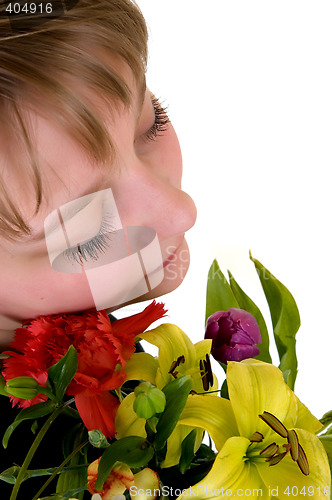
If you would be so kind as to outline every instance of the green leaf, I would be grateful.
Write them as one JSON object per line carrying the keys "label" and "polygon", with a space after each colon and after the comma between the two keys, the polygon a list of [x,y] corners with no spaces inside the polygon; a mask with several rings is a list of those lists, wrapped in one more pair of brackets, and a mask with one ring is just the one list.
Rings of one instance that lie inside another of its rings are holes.
{"label": "green leaf", "polygon": [[77,439],[77,435],[83,434],[82,433],[82,431],[86,429],[83,423],[79,422],[74,425],[69,427],[65,433],[64,432],[64,436],[62,440],[62,452],[64,457],[68,457],[72,452],[75,446],[75,440]]}
{"label": "green leaf", "polygon": [[145,425],[145,429],[147,436],[147,437],[150,442],[154,442],[156,431],[157,433],[157,426],[159,419],[157,416],[153,416],[147,420]]}
{"label": "green leaf", "polygon": [[60,474],[57,484],[57,489],[56,487],[57,493],[63,494],[69,491],[68,488],[71,487],[77,487],[76,490],[81,493],[77,494],[75,499],[82,500],[84,495],[84,490],[87,483],[87,468],[83,469],[71,470],[66,470]]}
{"label": "green leaf", "polygon": [[216,260],[214,260],[209,270],[208,277],[206,299],[206,310],[205,321],[214,313],[218,311],[227,311],[230,307],[239,308],[239,305],[235,296],[227,280],[221,271]]}
{"label": "green leaf", "polygon": [[98,490],[96,491],[101,491],[104,483],[116,462],[122,462],[133,468],[146,466],[154,455],[154,451],[152,447],[144,438],[136,436],[128,436],[112,443],[104,452],[101,458],[98,469],[98,477],[94,487]]}
{"label": "green leaf", "polygon": [[201,445],[196,454],[196,458],[197,458],[201,461],[210,461],[208,462],[215,460],[216,454],[211,447],[205,444],[201,444]]}
{"label": "green leaf", "polygon": [[58,402],[62,401],[64,395],[67,388],[69,384],[73,378],[77,370],[78,366],[77,354],[75,349],[73,345],[71,345],[68,350],[66,354],[61,358],[59,362],[49,368],[48,375],[48,383],[56,397],[56,401]]}
{"label": "green leaf", "polygon": [[332,410],[323,415],[323,416],[320,420],[320,421],[324,426],[332,423]]}
{"label": "green leaf", "polygon": [[164,412],[160,416],[156,429],[157,432],[155,440],[155,447],[157,450],[163,448],[168,438],[174,429],[179,419],[188,398],[189,393],[193,387],[193,383],[192,378],[188,375],[184,376],[174,380],[168,384],[162,389],[166,397],[166,404]]}
{"label": "green leaf", "polygon": [[184,474],[186,470],[190,467],[192,461],[195,455],[195,451],[196,429],[193,429],[186,437],[183,441],[181,445],[181,456],[179,464],[179,469],[182,474]]}
{"label": "green leaf", "polygon": [[8,442],[13,432],[21,422],[25,420],[34,419],[45,416],[53,412],[55,406],[53,401],[48,400],[48,401],[31,406],[21,411],[16,417],[14,421],[7,429],[3,437],[2,443],[4,448],[7,448]]}
{"label": "green leaf", "polygon": [[318,436],[324,447],[327,455],[331,471],[331,477],[332,475],[332,435],[326,435],[322,436]]}
{"label": "green leaf", "polygon": [[[80,452],[76,453],[68,463],[70,469],[61,472],[57,482],[56,493],[61,493],[66,492],[71,488],[81,488],[87,485],[87,465],[88,465],[87,454],[88,447],[86,445]],[[86,441],[86,430],[80,426],[75,426],[77,429],[75,434],[70,435],[69,441],[71,441],[71,445],[67,442],[67,447],[68,451],[65,456],[66,457],[78,447]],[[80,493],[77,497],[77,499],[82,500],[84,493]],[[81,468],[74,468],[81,465],[86,466]]]}
{"label": "green leaf", "polygon": [[[87,487],[83,487],[85,488],[79,488],[68,490],[64,493],[63,494],[63,498],[67,500],[67,499],[71,498],[70,499],[74,498],[76,499],[80,498],[79,495],[80,494],[81,494],[83,499],[84,491],[87,491]],[[51,500],[54,500],[54,498],[52,495]],[[43,500],[42,498],[41,500]]]}
{"label": "green leaf", "polygon": [[7,469],[0,474],[0,480],[10,484],[15,484],[16,479],[20,468],[19,466],[14,466]]}
{"label": "green leaf", "polygon": [[280,363],[279,368],[283,373],[285,381],[293,391],[297,372],[297,361],[295,344],[296,344],[295,336],[300,326],[300,318],[298,309],[295,300],[287,288],[279,281],[258,261],[250,255],[250,258],[254,264],[269,306],[272,321],[274,336],[279,355]]}
{"label": "green leaf", "polygon": [[[15,484],[18,475],[21,467],[17,466],[14,466],[7,469],[0,474],[0,479],[10,484]],[[28,479],[35,477],[49,476],[53,474],[56,468],[48,468],[46,469],[42,469],[26,470],[24,477],[21,481],[25,481]],[[78,469],[78,467],[75,468]],[[70,468],[67,469],[70,470]]]}
{"label": "green leaf", "polygon": [[68,500],[68,499],[67,495],[66,497],[61,495],[50,495],[52,496],[42,497],[38,500]]}
{"label": "green leaf", "polygon": [[38,423],[38,421],[36,420],[34,420],[30,428],[31,432],[34,434],[36,434],[39,426]]}
{"label": "green leaf", "polygon": [[258,324],[262,339],[262,343],[258,345],[260,350],[260,354],[254,357],[260,360],[270,363],[272,363],[272,361],[269,350],[269,336],[266,324],[262,314],[256,304],[249,298],[238,284],[232,275],[230,271],[228,271],[230,281],[230,285],[233,292],[238,302],[240,308],[250,313],[256,320]]}
{"label": "green leaf", "polygon": [[322,429],[318,430],[320,435],[325,434],[332,434],[332,411],[328,411],[330,412],[325,413],[321,419],[320,420],[323,426]]}
{"label": "green leaf", "polygon": [[229,395],[228,388],[227,379],[225,379],[220,390],[220,397],[227,399],[229,399]]}

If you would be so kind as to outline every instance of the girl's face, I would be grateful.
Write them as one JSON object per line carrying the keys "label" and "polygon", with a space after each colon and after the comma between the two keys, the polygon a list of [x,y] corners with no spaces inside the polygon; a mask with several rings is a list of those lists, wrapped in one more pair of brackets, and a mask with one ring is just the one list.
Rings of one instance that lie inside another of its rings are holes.
{"label": "girl's face", "polygon": [[[189,254],[184,234],[195,223],[196,209],[191,198],[181,190],[182,163],[180,148],[174,129],[170,123],[165,123],[166,115],[149,91],[138,88],[129,68],[123,63],[113,60],[112,65],[123,76],[132,93],[132,104],[128,109],[121,105],[108,112],[97,96],[93,97],[93,104],[103,110],[106,122],[115,147],[115,156],[106,167],[93,164],[84,152],[67,134],[41,115],[30,113],[29,117],[39,153],[39,163],[43,170],[43,200],[38,214],[34,215],[35,198],[21,186],[17,192],[17,202],[30,224],[33,234],[20,242],[1,241],[0,246],[0,330],[11,329],[9,319],[20,321],[42,315],[64,312],[74,312],[95,307],[96,303],[85,273],[61,272],[52,268],[45,238],[44,222],[48,215],[66,204],[89,194],[110,189],[123,226],[149,227],[157,233],[160,247],[160,264],[164,270],[162,281],[149,291],[128,301],[132,302],[150,299],[171,291],[181,283],[189,267]],[[103,205],[94,202],[73,220],[75,231],[84,241],[93,240],[100,230],[100,222],[103,218]],[[113,310],[121,304],[110,303],[108,309]],[[109,282],[109,288],[116,288],[120,283]],[[132,285],[128,275],[128,286]]]}

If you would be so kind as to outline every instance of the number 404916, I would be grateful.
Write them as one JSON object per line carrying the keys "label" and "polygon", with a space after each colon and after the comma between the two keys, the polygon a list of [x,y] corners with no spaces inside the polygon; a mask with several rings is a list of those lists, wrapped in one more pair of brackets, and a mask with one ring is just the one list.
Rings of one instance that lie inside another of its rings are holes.
{"label": "number 404916", "polygon": [[10,2],[7,6],[5,10],[9,15],[18,14],[23,14],[46,13],[52,13],[52,2],[46,3],[35,3],[33,2],[29,3],[27,2],[23,4],[16,2]]}
{"label": "number 404916", "polygon": [[330,489],[327,485],[325,488],[310,486],[299,488],[298,486],[287,486],[283,493],[288,496],[292,497],[297,496],[316,496],[329,497],[330,499]]}

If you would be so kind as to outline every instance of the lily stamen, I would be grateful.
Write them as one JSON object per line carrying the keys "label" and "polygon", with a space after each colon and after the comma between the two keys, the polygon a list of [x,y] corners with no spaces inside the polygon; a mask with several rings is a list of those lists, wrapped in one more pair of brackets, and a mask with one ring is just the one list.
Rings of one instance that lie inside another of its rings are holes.
{"label": "lily stamen", "polygon": [[205,360],[200,360],[200,371],[202,379],[203,387],[204,391],[208,391],[209,388],[213,386],[213,375],[209,356],[207,353],[206,356]]}
{"label": "lily stamen", "polygon": [[250,441],[251,443],[256,442],[262,442],[264,438],[263,434],[257,431],[251,436]]}
{"label": "lily stamen", "polygon": [[267,457],[265,461],[269,463],[269,466],[277,465],[287,454],[287,452],[283,452],[283,453],[278,454],[268,458]]}
{"label": "lily stamen", "polygon": [[178,371],[175,371],[175,370],[180,364],[185,362],[185,358],[183,354],[176,359],[176,360],[172,362],[170,369],[168,372],[170,374],[176,379],[178,374]]}
{"label": "lily stamen", "polygon": [[279,446],[274,442],[268,446],[260,452],[260,455],[265,458],[270,458],[277,454],[279,450]]}
{"label": "lily stamen", "polygon": [[299,452],[299,446],[298,437],[295,431],[296,430],[289,430],[287,439],[290,446],[290,453],[293,460],[296,461],[298,460]]}
{"label": "lily stamen", "polygon": [[307,458],[305,453],[301,445],[300,444],[298,445],[299,453],[297,463],[301,471],[304,475],[309,475],[309,466]]}
{"label": "lily stamen", "polygon": [[[299,443],[297,434],[294,429],[287,430],[280,420],[271,413],[264,411],[262,415],[258,416],[281,437],[287,438],[288,443],[283,445],[286,451],[280,454],[272,454],[272,450],[271,445],[266,448],[260,454],[263,456],[268,456],[265,461],[269,463],[269,465],[277,465],[290,451],[291,459],[297,463],[301,471],[305,475],[309,475],[309,464],[305,453],[302,447]],[[271,454],[270,456],[263,454],[267,452]]]}
{"label": "lily stamen", "polygon": [[283,438],[287,438],[288,436],[288,432],[286,428],[279,419],[272,414],[268,412],[264,411],[262,415],[259,415],[259,419],[260,418],[272,429]]}

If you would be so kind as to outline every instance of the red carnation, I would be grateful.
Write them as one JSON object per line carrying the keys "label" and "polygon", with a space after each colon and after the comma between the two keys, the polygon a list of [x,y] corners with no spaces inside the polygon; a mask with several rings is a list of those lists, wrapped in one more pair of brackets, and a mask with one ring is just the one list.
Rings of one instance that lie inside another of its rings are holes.
{"label": "red carnation", "polygon": [[[58,362],[66,353],[71,344],[76,348],[78,359],[78,370],[68,387],[66,393],[75,397],[76,406],[84,423],[88,430],[99,429],[107,438],[115,435],[114,418],[120,401],[108,391],[121,387],[125,377],[125,365],[135,350],[135,336],[147,329],[152,323],[165,315],[164,305],[153,301],[144,311],[127,318],[120,319],[111,323],[106,311],[90,311],[73,314],[59,314],[39,317],[24,323],[24,327],[16,330],[15,339],[9,346],[16,351],[5,351],[11,356],[4,361],[3,377],[7,380],[20,376],[30,376],[37,380],[39,384],[45,386],[49,367]],[[12,403],[24,408],[46,400],[46,396],[41,394],[30,400],[11,397]]]}

